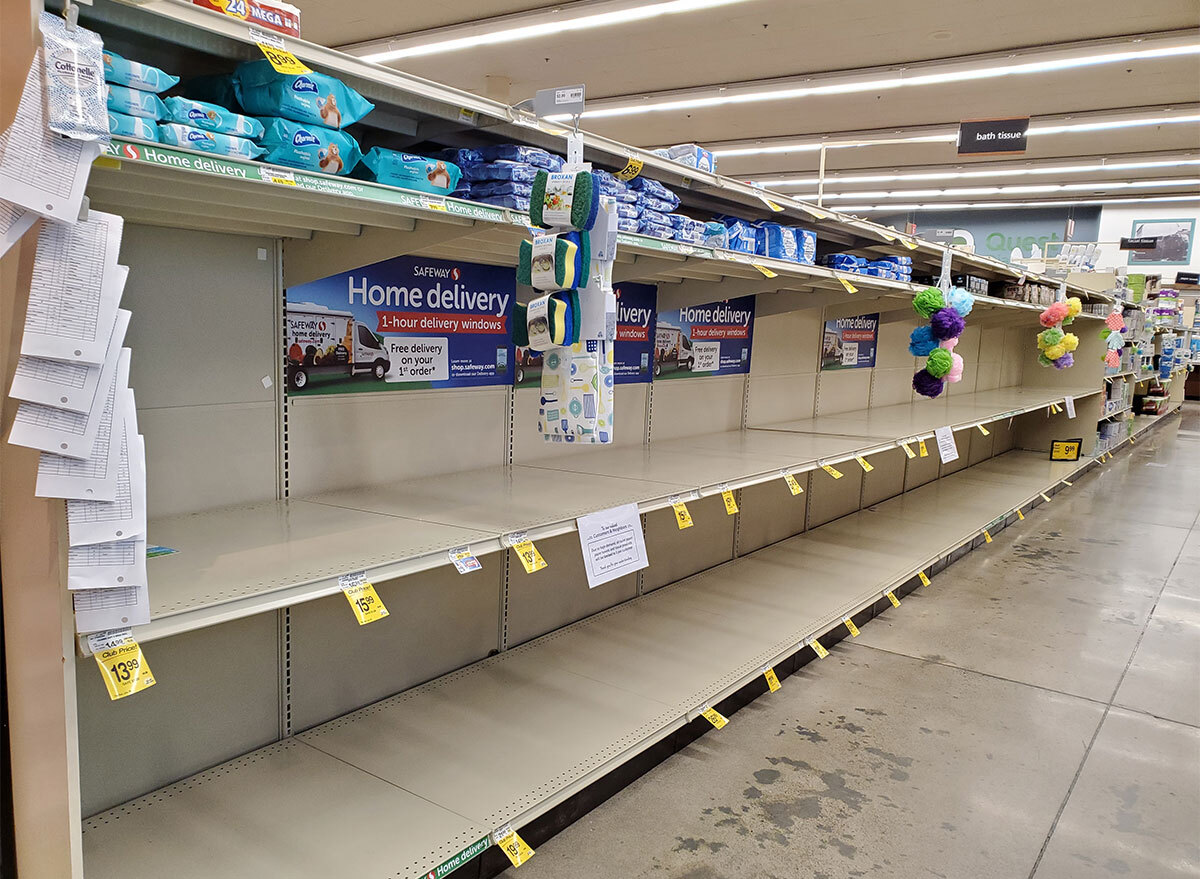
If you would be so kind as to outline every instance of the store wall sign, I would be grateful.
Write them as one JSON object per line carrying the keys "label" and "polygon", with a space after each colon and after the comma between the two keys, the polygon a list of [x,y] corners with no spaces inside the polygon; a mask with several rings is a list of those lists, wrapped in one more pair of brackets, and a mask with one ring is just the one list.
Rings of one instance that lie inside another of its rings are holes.
{"label": "store wall sign", "polygon": [[655,331],[654,379],[744,374],[749,372],[755,304],[754,295],[658,313]]}
{"label": "store wall sign", "polygon": [[617,384],[650,382],[653,374],[657,287],[653,285],[630,283],[620,283],[613,288],[617,298],[617,317],[616,340],[614,348],[614,377]]}
{"label": "store wall sign", "polygon": [[1021,153],[1026,151],[1029,117],[988,120],[968,120],[961,122],[958,141],[958,154],[970,154]]}
{"label": "store wall sign", "polygon": [[1190,272],[1177,272],[1174,283],[1178,285],[1200,285],[1200,273]]}
{"label": "store wall sign", "polygon": [[514,269],[414,257],[398,257],[287,289],[285,313],[285,352],[291,394],[327,394],[511,384],[513,377],[511,322],[516,293]]}
{"label": "store wall sign", "polygon": [[1140,237],[1121,237],[1119,247],[1120,250],[1133,251],[1154,250],[1159,246],[1160,238],[1157,236],[1142,236]]}
{"label": "store wall sign", "polygon": [[879,313],[858,316],[825,321],[822,349],[821,370],[862,368],[871,368],[875,367],[879,321]]}

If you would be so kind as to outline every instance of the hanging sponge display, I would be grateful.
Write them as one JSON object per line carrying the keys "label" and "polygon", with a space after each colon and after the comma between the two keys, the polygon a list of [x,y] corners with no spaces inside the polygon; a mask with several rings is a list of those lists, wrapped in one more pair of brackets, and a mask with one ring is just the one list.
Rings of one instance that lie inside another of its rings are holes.
{"label": "hanging sponge display", "polygon": [[1067,324],[1072,323],[1077,316],[1082,312],[1082,303],[1079,297],[1069,297],[1066,301],[1068,308],[1068,314],[1062,323]]}
{"label": "hanging sponge display", "polygon": [[969,291],[964,288],[958,287],[953,287],[945,296],[947,306],[952,308],[963,318],[967,317],[973,309],[974,301],[974,295]]}
{"label": "hanging sponge display", "polygon": [[961,335],[965,327],[965,322],[960,314],[952,307],[944,307],[932,313],[930,317],[930,324],[933,337],[940,341],[956,338]]}
{"label": "hanging sponge display", "polygon": [[939,347],[930,352],[925,365],[925,371],[935,378],[941,379],[949,373],[953,365],[953,359],[952,352],[947,349]]}
{"label": "hanging sponge display", "polygon": [[1039,349],[1044,350],[1052,346],[1058,345],[1062,340],[1065,334],[1061,329],[1055,327],[1044,330],[1039,334],[1037,339]]}
{"label": "hanging sponge display", "polygon": [[1056,360],[1052,361],[1053,366],[1058,369],[1065,369],[1070,367],[1074,364],[1073,353],[1067,352]]}
{"label": "hanging sponge display", "polygon": [[[534,283],[533,262],[533,242],[524,240],[520,243],[516,279],[518,283],[544,290],[558,290],[584,286],[591,259],[589,235],[571,232],[556,237],[554,252],[552,256],[553,285],[542,286]],[[549,271],[550,266],[539,266]]]}
{"label": "hanging sponge display", "polygon": [[934,337],[930,326],[919,326],[912,331],[910,335],[909,352],[916,357],[926,356],[938,345],[938,341]]}
{"label": "hanging sponge display", "polygon": [[946,302],[941,290],[930,286],[916,294],[913,303],[914,310],[924,319],[928,319],[938,310],[946,307]]}
{"label": "hanging sponge display", "polygon": [[[589,171],[548,173],[540,170],[535,177],[530,198],[530,219],[533,224],[541,227],[562,226],[568,225],[582,231],[591,230],[595,224],[599,203],[599,191],[593,174]],[[555,221],[555,212],[566,212],[569,206],[569,215],[560,221]]]}

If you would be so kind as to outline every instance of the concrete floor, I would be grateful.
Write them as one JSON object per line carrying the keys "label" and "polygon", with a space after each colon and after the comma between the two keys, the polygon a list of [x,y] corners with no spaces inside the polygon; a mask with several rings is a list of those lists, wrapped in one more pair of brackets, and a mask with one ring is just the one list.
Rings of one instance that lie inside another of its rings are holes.
{"label": "concrete floor", "polygon": [[599,876],[657,879],[919,879],[1104,879],[1182,879],[1200,874],[1200,407],[1192,402],[1181,419],[1172,419],[957,564],[848,640],[736,714],[724,730],[710,732],[548,842],[520,870],[520,879],[592,879]]}

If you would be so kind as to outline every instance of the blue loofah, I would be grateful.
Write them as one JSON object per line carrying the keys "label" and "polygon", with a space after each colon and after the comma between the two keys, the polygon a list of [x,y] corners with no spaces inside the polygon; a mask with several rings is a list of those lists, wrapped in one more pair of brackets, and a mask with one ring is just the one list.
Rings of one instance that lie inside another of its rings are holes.
{"label": "blue loofah", "polygon": [[953,308],[960,316],[964,318],[970,313],[973,308],[974,300],[974,295],[964,288],[958,287],[953,287],[946,296],[947,305]]}
{"label": "blue loofah", "polygon": [[915,328],[910,335],[909,351],[913,356],[922,357],[929,355],[932,350],[938,346],[938,341],[933,338],[932,329],[928,324]]}

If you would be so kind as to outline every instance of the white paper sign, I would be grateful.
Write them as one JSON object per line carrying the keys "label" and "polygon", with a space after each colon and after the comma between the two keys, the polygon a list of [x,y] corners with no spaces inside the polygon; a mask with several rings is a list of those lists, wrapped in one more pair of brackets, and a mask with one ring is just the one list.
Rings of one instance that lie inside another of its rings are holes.
{"label": "white paper sign", "polygon": [[943,463],[951,463],[959,458],[959,454],[956,447],[952,428],[948,426],[935,429],[935,435],[940,458]]}
{"label": "white paper sign", "polygon": [[77,631],[83,633],[128,626],[143,625],[150,623],[150,607],[147,588],[144,584],[126,587],[78,590],[72,593]]}
{"label": "white paper sign", "polygon": [[15,205],[0,200],[0,256],[4,255],[12,245],[16,243],[40,217],[32,211],[23,210]]}
{"label": "white paper sign", "polygon": [[577,524],[589,587],[592,588],[647,567],[649,563],[637,504],[629,504],[579,518]]}
{"label": "white paper sign", "polygon": [[1069,418],[1074,419],[1076,416],[1075,402],[1073,396],[1065,396],[1065,405]]}
{"label": "white paper sign", "polygon": [[717,341],[705,341],[701,342],[693,342],[693,359],[692,372],[710,372],[717,371],[720,366],[720,357],[721,343]]}

